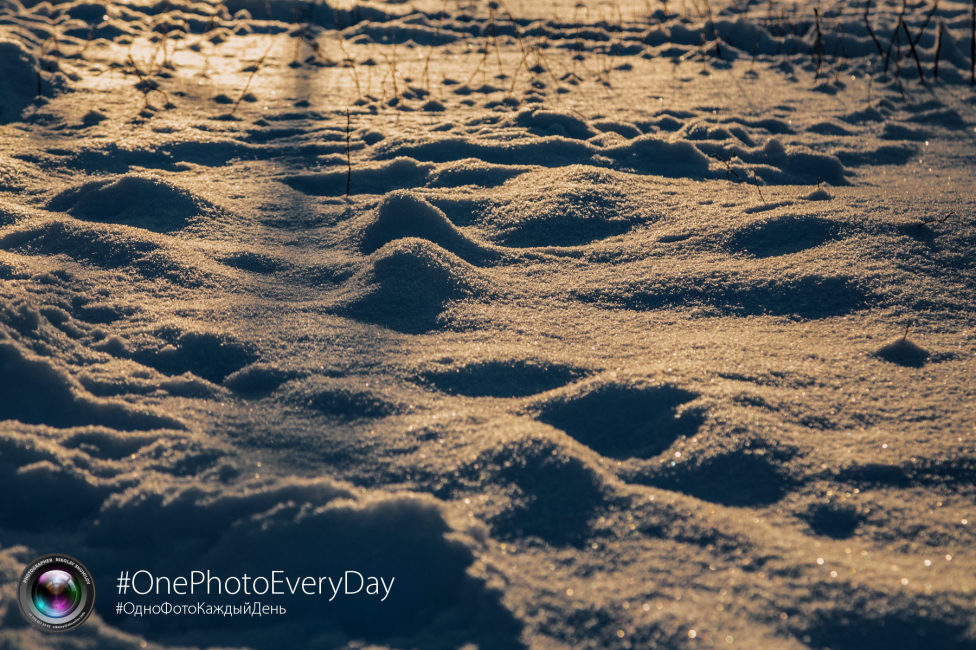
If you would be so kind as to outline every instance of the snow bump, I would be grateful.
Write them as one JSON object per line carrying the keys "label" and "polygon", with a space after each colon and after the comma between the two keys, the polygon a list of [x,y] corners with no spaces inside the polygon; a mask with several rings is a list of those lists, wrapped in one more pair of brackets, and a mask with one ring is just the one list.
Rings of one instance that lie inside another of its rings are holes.
{"label": "snow bump", "polygon": [[213,210],[213,206],[202,198],[169,182],[153,176],[126,175],[117,177],[93,180],[63,191],[50,200],[47,206],[50,210],[66,212],[81,220],[115,223],[139,227],[158,232],[169,232],[181,229],[191,220]]}
{"label": "snow bump", "polygon": [[442,324],[439,316],[449,302],[488,294],[488,285],[477,270],[459,257],[430,241],[413,237],[406,237],[389,242],[370,255],[367,267],[350,280],[350,287],[332,308],[332,312],[408,333],[421,333],[435,328]]}

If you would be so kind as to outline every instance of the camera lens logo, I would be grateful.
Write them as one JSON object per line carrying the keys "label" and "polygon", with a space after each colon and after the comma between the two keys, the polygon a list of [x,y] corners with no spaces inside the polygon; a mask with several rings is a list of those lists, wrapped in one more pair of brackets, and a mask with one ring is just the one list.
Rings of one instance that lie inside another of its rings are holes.
{"label": "camera lens logo", "polygon": [[29,564],[21,576],[18,589],[18,601],[23,615],[34,627],[47,631],[66,631],[77,627],[85,621],[93,610],[95,598],[95,586],[90,571],[77,559],[61,554],[51,554],[36,559]]}

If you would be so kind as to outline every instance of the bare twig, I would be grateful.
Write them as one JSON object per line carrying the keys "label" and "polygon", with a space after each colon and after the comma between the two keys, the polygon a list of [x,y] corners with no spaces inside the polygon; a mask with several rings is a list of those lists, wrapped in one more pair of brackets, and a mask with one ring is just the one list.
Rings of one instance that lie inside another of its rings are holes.
{"label": "bare twig", "polygon": [[[885,55],[884,73],[888,72],[892,48],[897,41],[900,49],[900,27],[907,10],[907,0],[903,0],[902,7],[898,17],[898,21],[890,39]],[[896,59],[896,67],[897,65],[897,57]]]}
{"label": "bare twig", "polygon": [[971,85],[976,85],[976,0],[973,0],[971,14],[971,39],[970,43],[971,65]]}
{"label": "bare twig", "polygon": [[442,32],[444,20],[443,14],[446,14],[447,4],[447,0],[445,0],[441,12],[441,16],[439,17],[436,30],[432,38],[426,54],[424,67],[422,75],[422,84],[429,96],[431,94],[430,77],[429,73],[430,69],[430,65],[433,55],[435,46],[436,46]]}
{"label": "bare twig", "polygon": [[868,0],[865,6],[864,19],[864,23],[868,32],[877,48],[879,56],[884,56],[884,51],[870,23],[869,16],[871,5],[871,0]]}
{"label": "bare twig", "polygon": [[351,147],[351,119],[349,109],[346,109],[346,129],[345,152],[347,163],[347,174],[345,194],[346,198],[350,195],[352,176],[351,155],[350,151]]}
{"label": "bare twig", "polygon": [[917,52],[912,37],[904,20],[902,20],[901,24],[909,44],[912,55],[916,63],[917,71],[919,75],[921,83],[925,85],[925,79]]}
{"label": "bare twig", "polygon": [[[728,160],[723,161],[726,167],[726,175],[730,180],[730,176],[734,176],[738,181],[742,182],[742,178],[731,165],[732,161],[735,157],[734,153]],[[752,180],[757,190],[759,197],[765,207],[769,205],[765,198],[760,186],[758,177],[753,172],[752,176]]]}
{"label": "bare twig", "polygon": [[363,95],[360,83],[355,59],[351,57],[344,44],[344,39],[340,33],[338,40],[338,44],[343,56],[344,67],[350,68],[350,74],[356,87],[357,93],[357,99],[361,99]]}
{"label": "bare twig", "polygon": [[144,97],[144,109],[149,108],[155,110],[155,106],[151,105],[150,98],[151,93],[156,92],[160,93],[163,97],[164,101],[164,107],[170,106],[168,95],[159,86],[157,82],[153,80],[138,67],[130,53],[126,61],[139,79],[136,88],[142,92]]}
{"label": "bare twig", "polygon": [[819,79],[823,61],[823,42],[820,17],[819,9],[814,6],[815,22],[815,27],[816,35],[813,54],[817,65],[816,74],[815,78]]}
{"label": "bare twig", "polygon": [[932,7],[926,15],[925,20],[918,33],[913,40],[913,44],[918,44],[918,43],[939,7],[939,0],[935,0]]}
{"label": "bare twig", "polygon": [[921,219],[915,223],[915,227],[921,228],[931,224],[942,224],[949,220],[951,217],[956,216],[957,212],[951,211],[939,216],[928,216]]}
{"label": "bare twig", "polygon": [[252,70],[241,93],[230,112],[230,116],[234,114],[244,97],[247,93],[254,77],[260,69],[271,50],[274,43],[270,43],[265,51]]}

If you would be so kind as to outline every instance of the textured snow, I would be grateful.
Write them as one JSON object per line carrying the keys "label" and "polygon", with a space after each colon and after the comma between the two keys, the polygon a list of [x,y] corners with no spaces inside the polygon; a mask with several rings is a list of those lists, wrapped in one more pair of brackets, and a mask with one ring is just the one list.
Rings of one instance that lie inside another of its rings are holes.
{"label": "textured snow", "polygon": [[[971,3],[872,1],[868,21],[888,56],[881,55],[865,26],[865,3],[763,2],[637,2],[416,2],[274,0],[67,2],[0,0],[0,492],[0,647],[9,648],[307,647],[312,648],[968,648],[976,644],[976,427],[976,175],[976,95],[969,84]],[[113,586],[120,569],[179,574],[202,568],[229,574],[279,569],[303,575],[350,569],[397,577],[389,600],[286,601],[286,617],[212,620],[119,616]],[[48,637],[28,628],[15,603],[16,582],[26,561],[53,550],[73,554],[93,569],[100,594],[91,621],[69,634]],[[902,14],[925,78],[923,85],[899,19]]]}

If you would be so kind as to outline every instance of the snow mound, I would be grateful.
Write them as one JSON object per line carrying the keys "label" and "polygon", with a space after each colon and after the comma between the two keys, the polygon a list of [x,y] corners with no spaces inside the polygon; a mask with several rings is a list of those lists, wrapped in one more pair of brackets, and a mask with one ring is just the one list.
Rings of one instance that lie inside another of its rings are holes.
{"label": "snow mound", "polygon": [[516,119],[517,124],[542,135],[558,135],[576,139],[585,140],[597,135],[597,131],[582,119],[574,115],[548,110],[529,110],[519,113]]}
{"label": "snow mound", "polygon": [[845,236],[852,229],[844,223],[820,217],[801,215],[785,215],[752,223],[733,232],[728,241],[729,249],[762,258],[790,254],[816,247]]}
{"label": "snow mound", "polygon": [[829,121],[821,121],[809,126],[806,130],[811,133],[815,133],[823,135],[838,136],[846,137],[854,134],[852,131],[835,122]]}
{"label": "snow mound", "polygon": [[684,140],[669,141],[663,140],[653,135],[642,135],[625,143],[605,150],[604,154],[619,162],[622,166],[639,172],[671,177],[681,177],[704,178],[710,176],[710,162],[708,157],[692,143]]}
{"label": "snow mound", "polygon": [[637,385],[612,382],[606,383],[597,380],[568,388],[564,392],[533,405],[530,409],[537,419],[561,430],[602,455],[621,459],[634,457],[647,458],[666,450],[678,436],[693,435],[702,423],[702,414],[694,409],[679,410],[682,406],[698,397],[695,393],[670,385]]}
{"label": "snow mound", "polygon": [[929,352],[915,343],[905,337],[901,337],[881,347],[875,354],[879,357],[889,362],[904,366],[913,367],[920,367],[926,363],[930,356]]}
{"label": "snow mound", "polygon": [[838,150],[835,155],[844,164],[852,167],[876,165],[903,165],[913,158],[917,152],[917,147],[907,144],[886,144],[864,150]]}
{"label": "snow mound", "polygon": [[389,159],[404,156],[434,162],[449,162],[469,158],[477,158],[487,163],[510,165],[514,162],[552,167],[590,161],[598,149],[587,142],[559,136],[545,136],[498,142],[492,139],[476,139],[461,137],[428,137],[410,141],[402,138],[391,138],[375,146],[374,155],[378,158]]}
{"label": "snow mound", "polygon": [[[289,615],[280,622],[257,618],[217,621],[206,628],[188,629],[185,624],[115,617],[124,627],[161,641],[208,645],[217,625],[224,644],[261,648],[280,647],[281,637],[307,648],[328,637],[330,647],[345,645],[349,637],[379,642],[389,637],[424,632],[439,640],[437,647],[459,647],[472,640],[484,647],[513,647],[518,628],[484,583],[466,573],[475,556],[462,539],[455,538],[438,505],[432,499],[408,495],[364,494],[323,478],[313,480],[298,479],[217,492],[197,487],[164,493],[138,489],[109,499],[89,533],[92,541],[112,548],[119,558],[133,553],[147,569],[159,575],[182,569],[188,554],[217,575],[239,575],[243,566],[250,575],[270,575],[273,570],[289,575],[307,575],[310,557],[323,558],[322,573],[338,580],[347,569],[367,577],[382,577],[390,587],[385,601],[364,594],[340,597],[323,606],[323,599],[299,595],[281,597]],[[224,602],[221,596],[210,594],[208,601]],[[174,536],[182,540],[179,547],[172,546]]]}
{"label": "snow mound", "polygon": [[642,281],[609,288],[604,287],[576,292],[579,299],[606,307],[628,309],[639,311],[679,308],[694,308],[705,314],[738,316],[742,317],[763,315],[782,316],[800,319],[818,319],[849,314],[867,307],[871,296],[859,279],[845,275],[824,275],[817,273],[779,277],[758,277],[747,279],[716,272],[709,274],[695,273],[655,277]]}
{"label": "snow mound", "polygon": [[439,165],[435,171],[431,173],[429,187],[459,187],[468,185],[487,188],[500,185],[512,178],[521,175],[531,168],[521,165],[491,164],[475,158],[468,158]]}
{"label": "snow mound", "polygon": [[190,372],[197,376],[212,382],[219,382],[229,375],[256,360],[256,355],[251,345],[226,334],[188,331],[180,334],[173,340],[167,342],[164,338],[162,347],[142,349],[132,355],[133,359],[167,374],[174,375]]}
{"label": "snow mound", "polygon": [[35,98],[39,93],[39,69],[37,60],[19,42],[0,38],[0,98],[0,124],[17,120],[23,111]]}
{"label": "snow mound", "polygon": [[280,180],[293,188],[306,194],[320,196],[341,196],[345,194],[348,179],[350,194],[383,194],[398,189],[418,187],[424,185],[433,166],[428,163],[420,163],[415,159],[407,157],[398,157],[381,163],[357,164],[352,168],[350,179],[348,168],[341,168],[328,171],[285,176]]}
{"label": "snow mound", "polygon": [[736,151],[741,159],[756,164],[755,173],[766,182],[772,183],[795,184],[813,183],[822,181],[837,186],[848,185],[845,168],[839,159],[831,155],[818,153],[799,146],[786,146],[779,138],[770,138],[762,147],[747,151]]}
{"label": "snow mound", "polygon": [[295,372],[266,363],[254,363],[231,373],[223,379],[223,385],[241,395],[249,397],[258,397],[270,394],[287,381],[295,377]]}
{"label": "snow mound", "polygon": [[429,240],[468,261],[474,263],[499,257],[495,251],[472,240],[460,231],[447,217],[445,213],[421,197],[406,191],[397,191],[386,195],[363,231],[361,246],[365,253],[372,253],[391,241],[406,237],[416,237]]}
{"label": "snow mound", "polygon": [[639,482],[684,493],[709,502],[736,507],[757,507],[777,502],[785,496],[791,483],[789,474],[775,454],[767,450],[738,449],[729,451],[717,451],[712,454],[697,455],[678,463],[669,461],[649,470],[647,475],[637,478]]}
{"label": "snow mound", "polygon": [[595,168],[574,165],[560,170],[534,172],[520,177],[513,189],[510,200],[493,208],[485,217],[483,223],[490,232],[490,238],[506,246],[519,247],[576,246],[628,232],[636,224],[655,219],[659,216],[612,172]]}
{"label": "snow mound", "polygon": [[505,539],[537,538],[556,546],[582,546],[587,540],[592,529],[592,523],[607,506],[612,497],[602,475],[586,462],[547,437],[530,437],[509,442],[481,453],[473,465],[481,474],[480,484],[493,483],[508,487],[509,504],[489,519],[494,538]]}
{"label": "snow mound", "polygon": [[817,189],[801,197],[805,200],[810,201],[831,201],[834,197],[830,193],[823,189]]}
{"label": "snow mound", "polygon": [[923,129],[914,128],[898,123],[889,122],[884,124],[883,130],[880,137],[887,140],[908,141],[923,141],[931,137],[930,133]]}
{"label": "snow mound", "polygon": [[50,210],[66,212],[79,219],[135,226],[158,232],[168,232],[181,229],[192,219],[213,210],[213,206],[203,199],[168,182],[152,176],[126,175],[118,177],[91,181],[63,191],[50,200],[47,206]]}
{"label": "snow mound", "polygon": [[421,378],[444,393],[476,397],[519,397],[532,395],[558,388],[582,376],[583,371],[568,365],[537,359],[490,359],[453,367],[436,366],[421,372]]}
{"label": "snow mound", "polygon": [[488,294],[488,286],[476,269],[462,259],[427,240],[409,237],[387,243],[370,256],[368,266],[349,281],[352,286],[331,309],[335,313],[408,333],[421,333],[436,328],[440,323],[439,316],[448,302]]}
{"label": "snow mound", "polygon": [[354,420],[364,418],[384,417],[398,412],[400,407],[369,386],[369,382],[362,382],[348,378],[317,377],[294,381],[284,389],[288,401],[294,404],[312,409],[325,415],[346,420]]}
{"label": "snow mound", "polygon": [[230,254],[220,259],[222,263],[228,266],[253,273],[264,274],[271,274],[288,269],[289,264],[286,261],[264,253],[253,251],[238,251]]}
{"label": "snow mound", "polygon": [[0,420],[16,420],[26,424],[39,424],[59,428],[66,428],[89,425],[101,425],[120,430],[144,430],[168,428],[182,429],[183,425],[175,419],[144,410],[136,410],[123,404],[97,399],[87,394],[65,370],[42,358],[31,355],[12,342],[0,342],[0,381],[5,387],[0,394]]}
{"label": "snow mound", "polygon": [[727,162],[729,166],[722,169],[722,175],[743,182],[751,182],[757,178],[768,184],[800,185],[826,182],[835,186],[850,185],[844,163],[856,160],[849,155],[838,152],[834,155],[820,153],[803,146],[785,143],[779,138],[771,137],[762,145],[753,147],[727,144],[723,141],[698,141],[696,147],[718,161]]}
{"label": "snow mound", "polygon": [[[58,530],[69,522],[73,524],[94,513],[108,495],[108,490],[89,473],[69,465],[56,446],[39,442],[37,438],[12,432],[5,428],[5,434],[0,440],[0,489],[6,494],[30,494],[30,499],[6,499],[0,511],[0,525],[13,530],[37,532]],[[57,509],[38,508],[34,497],[59,503]]]}
{"label": "snow mound", "polygon": [[174,253],[153,240],[128,233],[111,232],[88,224],[53,220],[10,232],[0,238],[0,249],[11,250],[33,255],[52,255],[64,254],[78,261],[107,269],[131,269],[147,280],[158,280],[163,279],[182,287],[196,287],[202,283],[200,270],[176,257]]}
{"label": "snow mound", "polygon": [[60,442],[65,449],[82,449],[92,457],[101,459],[118,460],[127,457],[160,440],[156,433],[141,434],[104,429],[90,429],[71,434]]}

